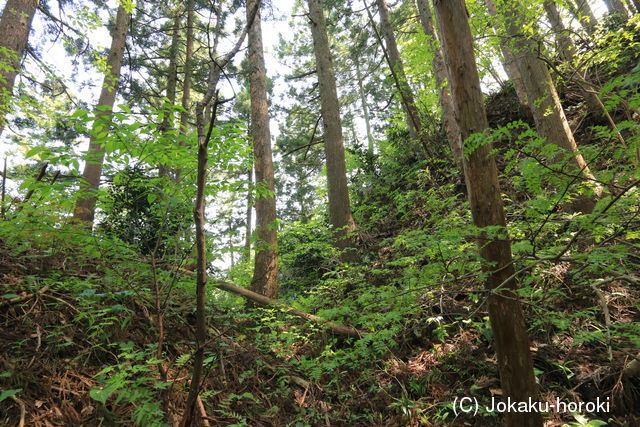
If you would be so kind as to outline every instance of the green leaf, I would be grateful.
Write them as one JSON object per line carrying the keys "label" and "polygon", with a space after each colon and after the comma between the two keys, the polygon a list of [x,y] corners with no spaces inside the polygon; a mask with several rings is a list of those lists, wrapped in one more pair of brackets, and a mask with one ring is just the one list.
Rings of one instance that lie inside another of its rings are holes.
{"label": "green leaf", "polygon": [[11,390],[6,390],[1,392],[0,395],[0,402],[1,402],[14,395],[22,391],[22,389],[13,389]]}
{"label": "green leaf", "polygon": [[38,146],[36,146],[27,151],[26,155],[25,153],[25,158],[30,158],[36,155],[41,151],[42,151],[42,148]]}
{"label": "green leaf", "polygon": [[1,297],[7,299],[12,299],[17,298],[20,296],[16,294],[14,294],[8,293],[10,294],[5,294]]}
{"label": "green leaf", "polygon": [[120,384],[116,383],[112,383],[105,387],[100,389],[92,389],[90,392],[90,397],[99,402],[105,404],[110,395],[119,388]]}

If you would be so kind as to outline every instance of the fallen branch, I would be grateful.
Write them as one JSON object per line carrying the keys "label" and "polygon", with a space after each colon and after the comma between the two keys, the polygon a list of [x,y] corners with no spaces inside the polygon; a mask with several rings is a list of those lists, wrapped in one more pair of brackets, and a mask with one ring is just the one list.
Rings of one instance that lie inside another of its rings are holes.
{"label": "fallen branch", "polygon": [[0,304],[0,308],[3,308],[10,305],[23,302],[37,295],[40,295],[46,292],[50,287],[51,286],[47,285],[37,291],[33,293],[22,296],[16,297]]}
{"label": "fallen branch", "polygon": [[197,404],[200,414],[203,426],[205,427],[209,427],[210,425],[206,411],[203,403],[199,395],[197,398]]}
{"label": "fallen branch", "polygon": [[20,399],[14,396],[11,396],[12,400],[13,400],[19,405],[20,409],[20,420],[18,424],[18,427],[23,427],[25,426],[26,408],[24,402]]}
{"label": "fallen branch", "polygon": [[324,319],[318,316],[304,312],[288,306],[276,300],[267,297],[244,288],[226,282],[218,281],[215,284],[217,288],[243,297],[252,301],[262,306],[273,307],[280,309],[285,312],[315,322],[322,324],[336,334],[357,338],[359,338],[365,333],[352,327],[346,327]]}
{"label": "fallen branch", "polygon": [[[326,326],[337,335],[343,335],[356,338],[360,338],[367,332],[351,327],[343,326],[327,320],[315,315],[298,310],[279,301],[275,300],[241,287],[222,281],[215,281],[214,284],[217,288],[240,296],[250,300],[262,306],[278,308],[285,312]],[[174,268],[177,272],[194,276],[195,272],[182,268]]]}
{"label": "fallen branch", "polygon": [[594,283],[590,285],[598,297],[599,303],[603,311],[605,321],[607,336],[607,343],[608,355],[610,362],[613,358],[611,343],[611,320],[607,302],[606,298],[604,294],[597,286],[606,281],[603,281],[599,283]]}
{"label": "fallen branch", "polygon": [[[287,374],[287,376],[293,383],[306,390],[310,388],[312,384],[312,383],[300,377],[295,375]],[[278,369],[272,365],[268,364],[263,361],[265,367],[275,374],[279,373],[278,372]]]}

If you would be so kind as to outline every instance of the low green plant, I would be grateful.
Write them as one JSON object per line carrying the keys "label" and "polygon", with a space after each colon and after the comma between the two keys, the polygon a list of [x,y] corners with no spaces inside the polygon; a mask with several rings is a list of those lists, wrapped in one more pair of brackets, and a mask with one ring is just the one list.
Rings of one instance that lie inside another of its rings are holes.
{"label": "low green plant", "polygon": [[111,345],[120,350],[116,363],[105,368],[96,374],[96,386],[90,390],[90,397],[103,405],[103,409],[106,410],[105,406],[109,400],[115,405],[125,403],[133,406],[134,410],[131,416],[131,420],[139,425],[164,426],[164,414],[161,408],[160,392],[170,386],[170,383],[159,381],[155,375],[157,364],[162,362],[153,356],[154,352],[153,345],[141,350],[137,350],[132,342],[120,342]]}

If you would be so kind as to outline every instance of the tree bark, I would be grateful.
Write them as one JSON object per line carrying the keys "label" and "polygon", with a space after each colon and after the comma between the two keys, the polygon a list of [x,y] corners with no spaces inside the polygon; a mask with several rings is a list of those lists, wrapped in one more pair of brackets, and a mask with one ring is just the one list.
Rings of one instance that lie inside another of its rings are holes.
{"label": "tree bark", "polygon": [[325,153],[326,157],[330,223],[337,232],[336,246],[340,249],[345,249],[353,246],[354,240],[348,235],[356,229],[352,215],[348,190],[341,118],[334,71],[330,53],[326,24],[322,7],[320,0],[308,0],[309,13],[319,84]]}
{"label": "tree bark", "polygon": [[40,0],[7,0],[0,19],[0,48],[4,48],[0,52],[0,94],[0,136],[3,132],[6,122],[6,116],[8,112],[16,77],[20,69],[21,62],[27,43],[34,15],[39,5]]}
{"label": "tree bark", "polygon": [[278,283],[277,279],[278,267],[275,186],[273,169],[266,82],[266,73],[263,52],[260,9],[260,0],[248,0],[246,8],[248,22],[253,18],[248,31],[248,54],[251,109],[251,134],[253,142],[255,177],[256,184],[272,194],[256,196],[255,208],[256,212],[256,230],[258,238],[255,248],[255,267],[251,286],[253,291],[275,299],[278,293]]}
{"label": "tree bark", "polygon": [[[505,396],[517,402],[539,401],[538,393],[529,346],[529,340],[521,307],[515,290],[517,286],[509,241],[507,237],[490,239],[484,232],[478,239],[479,253],[485,261],[483,268],[489,275],[486,286],[490,293],[488,299],[489,312],[497,356],[502,388]],[[472,134],[485,131],[488,125],[473,48],[473,43],[464,0],[434,0],[438,22],[443,34],[443,44],[447,62],[456,117],[465,140]],[[506,227],[498,175],[491,144],[487,144],[479,147],[464,160],[465,175],[474,224],[481,228],[492,226]],[[505,414],[506,426],[542,427],[543,423],[540,413],[515,413],[509,412]]]}
{"label": "tree bark", "polygon": [[[507,40],[502,36],[501,36],[496,24],[494,30],[498,39],[503,58],[503,66],[505,71],[512,83],[521,106],[522,106],[525,111],[531,112],[526,92],[523,81],[516,63],[515,57],[508,44]],[[496,20],[498,17],[497,9],[493,1],[487,0],[486,3],[489,14]]]}
{"label": "tree bark", "polygon": [[391,21],[388,7],[385,0],[376,0],[376,5],[380,15],[380,23],[381,31],[385,41],[386,50],[390,67],[396,75],[395,81],[401,98],[401,102],[406,118],[409,133],[412,139],[420,141],[421,133],[421,127],[420,114],[415,102],[415,98],[405,73],[403,63],[400,55]]}
{"label": "tree bark", "polygon": [[251,258],[251,241],[252,227],[253,195],[253,166],[249,166],[247,173],[247,178],[249,185],[247,193],[246,216],[245,235],[244,252],[243,257],[248,260]]}
{"label": "tree bark", "polygon": [[[503,7],[502,12],[505,18],[506,30],[514,44],[515,60],[521,75],[536,125],[538,133],[548,141],[569,152],[571,156],[571,160],[586,180],[595,182],[595,178],[582,155],[578,150],[576,142],[567,120],[554,84],[548,69],[542,60],[536,54],[537,45],[534,40],[529,39],[521,33],[522,23],[518,11],[522,6],[517,0],[501,3]],[[593,208],[593,202],[586,202],[578,209],[584,212]],[[601,196],[602,188],[596,184],[594,189],[597,197]],[[493,4],[493,0],[487,0],[487,4]]]}
{"label": "tree bark", "polygon": [[443,122],[448,141],[455,160],[458,165],[462,166],[462,161],[463,155],[461,133],[455,118],[453,102],[447,83],[447,73],[440,44],[439,38],[434,26],[432,12],[427,0],[417,0],[417,6],[420,20],[424,33],[430,37],[430,46],[433,52],[433,58],[432,63],[434,71],[440,104],[443,111]]}
{"label": "tree bark", "polygon": [[107,60],[107,71],[105,75],[99,100],[95,111],[96,119],[94,123],[85,165],[82,177],[83,183],[80,188],[81,194],[76,202],[73,216],[74,220],[79,221],[91,229],[95,217],[96,194],[99,187],[105,153],[102,138],[98,139],[97,134],[100,128],[107,131],[111,124],[112,109],[115,102],[130,18],[130,14],[120,5],[117,11],[115,26],[112,32],[112,41]]}

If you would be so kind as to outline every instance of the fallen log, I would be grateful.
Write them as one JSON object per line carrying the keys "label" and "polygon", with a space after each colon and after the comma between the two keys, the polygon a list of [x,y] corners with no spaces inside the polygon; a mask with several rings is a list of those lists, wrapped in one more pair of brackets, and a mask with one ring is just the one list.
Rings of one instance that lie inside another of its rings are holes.
{"label": "fallen log", "polygon": [[218,281],[213,282],[217,288],[243,297],[252,301],[262,306],[269,307],[275,307],[285,312],[323,325],[336,334],[350,337],[359,338],[365,333],[355,328],[340,325],[309,313],[304,312],[288,306],[283,303],[241,287],[226,282]]}

